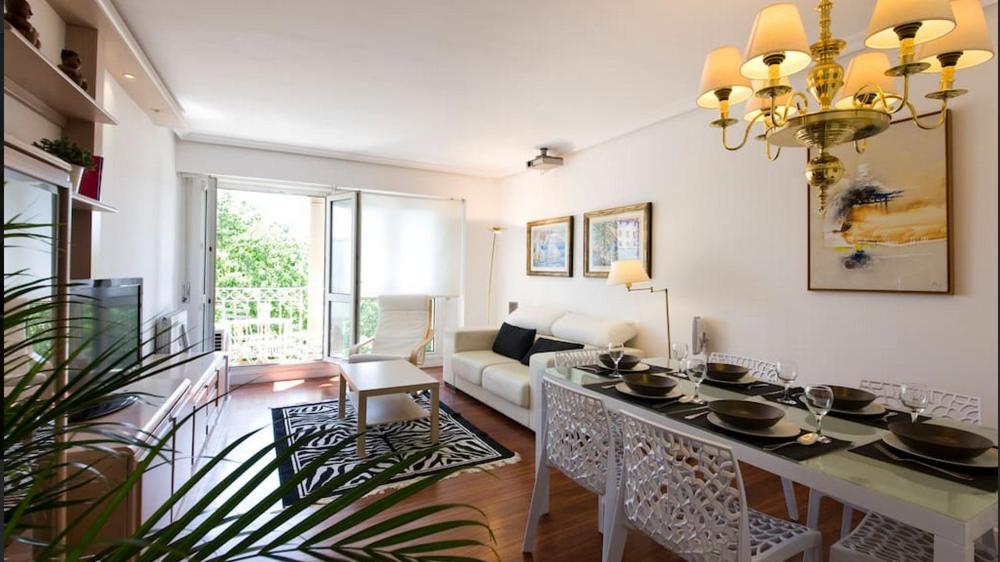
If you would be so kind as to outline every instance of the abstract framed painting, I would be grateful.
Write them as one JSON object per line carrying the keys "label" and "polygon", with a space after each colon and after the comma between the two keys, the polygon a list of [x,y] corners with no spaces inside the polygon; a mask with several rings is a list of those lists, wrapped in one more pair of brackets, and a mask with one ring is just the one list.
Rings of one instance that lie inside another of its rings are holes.
{"label": "abstract framed painting", "polygon": [[[811,192],[808,201],[808,290],[952,294],[953,290],[951,216],[950,115],[946,112],[943,126],[930,130],[921,130],[912,119],[895,121],[885,133],[869,139],[862,153],[852,144],[838,146],[830,152],[841,159],[845,167],[845,176],[830,188],[826,213],[820,215],[818,197]],[[939,114],[920,116],[934,121]]]}
{"label": "abstract framed painting", "polygon": [[584,214],[584,277],[607,277],[612,262],[624,259],[640,259],[646,271],[651,276],[651,262],[652,202],[638,204],[588,212]]}
{"label": "abstract framed painting", "polygon": [[573,215],[535,221],[527,223],[526,274],[532,276],[544,276],[571,277],[573,272]]}

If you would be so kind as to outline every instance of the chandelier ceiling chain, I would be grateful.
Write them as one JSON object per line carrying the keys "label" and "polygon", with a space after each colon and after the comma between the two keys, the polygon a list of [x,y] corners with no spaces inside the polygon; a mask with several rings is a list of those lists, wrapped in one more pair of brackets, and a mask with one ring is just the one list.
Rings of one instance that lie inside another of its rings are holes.
{"label": "chandelier ceiling chain", "polygon": [[[723,148],[732,152],[746,146],[757,123],[763,123],[764,132],[753,137],[765,142],[765,155],[770,161],[778,158],[782,147],[806,147],[816,151],[804,170],[807,182],[818,190],[820,212],[825,212],[828,189],[844,176],[844,164],[829,152],[832,147],[852,142],[859,153],[864,152],[867,138],[883,133],[889,126],[893,115],[905,109],[921,129],[932,129],[943,125],[949,100],[968,92],[955,87],[956,70],[980,64],[993,58],[994,50],[982,7],[978,0],[877,0],[864,45],[872,49],[898,49],[898,63],[892,67],[884,51],[865,51],[853,57],[846,71],[837,60],[847,44],[831,32],[834,0],[818,0],[819,39],[809,46],[797,6],[791,3],[773,4],[758,12],[746,50],[742,53],[735,47],[722,47],[707,54],[697,101],[700,107],[717,109],[720,117],[709,124],[721,128]],[[940,114],[933,122],[922,121],[911,98],[910,78],[920,72],[940,72],[939,88],[924,97],[939,102]],[[733,106],[747,100],[746,124],[740,143],[730,147],[727,131],[740,121],[729,116]],[[806,77],[807,89],[819,107],[812,110],[808,94],[793,89],[788,77],[811,66]],[[897,90],[896,79],[902,78],[902,91]]]}

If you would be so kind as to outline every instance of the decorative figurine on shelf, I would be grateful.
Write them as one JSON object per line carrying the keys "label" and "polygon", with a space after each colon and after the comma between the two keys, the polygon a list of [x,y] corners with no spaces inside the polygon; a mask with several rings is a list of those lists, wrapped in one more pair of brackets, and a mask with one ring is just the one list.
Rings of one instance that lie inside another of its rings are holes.
{"label": "decorative figurine on shelf", "polygon": [[30,24],[29,20],[33,14],[32,10],[27,0],[5,0],[5,6],[6,8],[4,18],[15,29],[31,43],[37,48],[40,48],[41,44],[37,30]]}
{"label": "decorative figurine on shelf", "polygon": [[86,80],[83,76],[81,70],[82,62],[79,54],[75,51],[68,49],[61,50],[61,57],[62,63],[57,67],[64,72],[70,79],[84,90],[88,90],[88,85]]}

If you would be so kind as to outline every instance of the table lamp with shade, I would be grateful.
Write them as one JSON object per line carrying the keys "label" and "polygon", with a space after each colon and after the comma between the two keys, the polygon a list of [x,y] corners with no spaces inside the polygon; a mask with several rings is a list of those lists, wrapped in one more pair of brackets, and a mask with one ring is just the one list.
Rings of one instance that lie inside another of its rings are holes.
{"label": "table lamp with shade", "polygon": [[651,285],[634,289],[633,284],[646,283],[652,283],[641,261],[637,259],[627,259],[612,262],[606,282],[608,286],[625,286],[628,292],[647,292],[651,293],[660,292],[664,293],[665,305],[666,335],[667,343],[667,357],[672,358],[672,350],[670,328],[668,291],[666,288],[654,289]]}

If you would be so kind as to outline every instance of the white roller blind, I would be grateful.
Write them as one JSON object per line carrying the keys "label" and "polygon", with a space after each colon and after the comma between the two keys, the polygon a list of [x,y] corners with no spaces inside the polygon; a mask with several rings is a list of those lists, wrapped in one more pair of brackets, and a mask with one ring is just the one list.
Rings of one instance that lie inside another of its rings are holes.
{"label": "white roller blind", "polygon": [[360,244],[361,266],[361,297],[370,297],[388,294],[423,294],[442,297],[459,296],[463,255],[464,202],[460,201],[361,193],[361,233]]}

